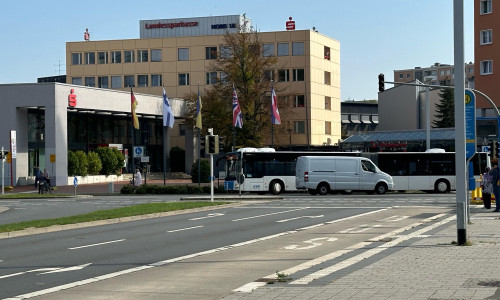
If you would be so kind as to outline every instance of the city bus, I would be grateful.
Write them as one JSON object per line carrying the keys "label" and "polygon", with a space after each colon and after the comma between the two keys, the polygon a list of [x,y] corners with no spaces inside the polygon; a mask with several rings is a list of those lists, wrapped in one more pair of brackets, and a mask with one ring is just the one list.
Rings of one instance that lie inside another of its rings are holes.
{"label": "city bus", "polygon": [[242,148],[235,152],[226,153],[226,175],[224,183],[224,187],[226,191],[256,192],[263,194],[269,192],[275,195],[279,194],[285,191],[297,191],[295,184],[295,167],[298,156],[360,156],[360,152],[315,152],[307,151],[303,152],[287,151],[276,151],[271,148]]}
{"label": "city bus", "polygon": [[[369,158],[382,170],[392,176],[394,182],[395,190],[403,191],[412,190],[430,191],[440,193],[446,193],[456,189],[455,152],[442,152],[390,152],[366,153]],[[491,165],[488,153],[482,152],[476,154],[471,161],[473,166],[473,174],[478,180],[480,175],[484,172],[486,167],[491,167]]]}

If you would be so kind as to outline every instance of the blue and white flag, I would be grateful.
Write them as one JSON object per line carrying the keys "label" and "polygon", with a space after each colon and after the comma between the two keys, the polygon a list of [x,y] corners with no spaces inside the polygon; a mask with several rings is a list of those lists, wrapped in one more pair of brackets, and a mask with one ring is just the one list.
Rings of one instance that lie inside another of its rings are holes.
{"label": "blue and white flag", "polygon": [[171,128],[173,128],[174,124],[174,115],[170,104],[164,88],[163,89],[163,126],[167,126]]}

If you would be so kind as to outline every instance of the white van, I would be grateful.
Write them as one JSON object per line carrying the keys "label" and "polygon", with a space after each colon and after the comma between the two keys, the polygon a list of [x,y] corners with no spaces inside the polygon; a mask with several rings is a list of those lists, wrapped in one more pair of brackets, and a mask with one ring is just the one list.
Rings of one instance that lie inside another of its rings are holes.
{"label": "white van", "polygon": [[331,191],[349,191],[360,190],[370,192],[375,192],[379,194],[383,194],[389,190],[394,189],[394,184],[391,176],[383,172],[369,159],[361,157],[333,156],[302,156],[297,158],[296,169],[296,189],[308,189],[309,193],[313,195],[317,194],[324,195]]}

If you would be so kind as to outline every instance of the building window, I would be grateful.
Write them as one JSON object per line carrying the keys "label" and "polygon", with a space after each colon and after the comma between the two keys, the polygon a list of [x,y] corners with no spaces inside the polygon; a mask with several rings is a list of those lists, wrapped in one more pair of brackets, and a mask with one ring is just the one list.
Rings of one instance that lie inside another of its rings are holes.
{"label": "building window", "polygon": [[72,64],[75,65],[81,65],[82,63],[82,53],[72,53]]}
{"label": "building window", "polygon": [[227,84],[229,83],[228,78],[228,74],[224,72],[220,72],[220,80],[222,84]]}
{"label": "building window", "polygon": [[181,136],[185,136],[186,128],[185,124],[179,124],[179,135]]}
{"label": "building window", "polygon": [[297,134],[304,134],[305,132],[305,122],[303,121],[295,121],[294,124],[294,133]]}
{"label": "building window", "polygon": [[440,70],[440,76],[444,76],[445,72],[444,70]]}
{"label": "building window", "polygon": [[148,85],[148,75],[138,75],[138,87],[147,87]]}
{"label": "building window", "polygon": [[107,64],[108,62],[108,52],[98,52],[98,64]]}
{"label": "building window", "polygon": [[403,79],[403,74],[401,72],[399,75],[400,80],[401,79]]}
{"label": "building window", "polygon": [[95,87],[95,77],[85,77],[85,86],[91,87]]}
{"label": "building window", "polygon": [[95,64],[95,52],[86,52],[85,55],[85,64]]}
{"label": "building window", "polygon": [[293,42],[292,45],[292,56],[299,56],[304,55],[304,42]]}
{"label": "building window", "polygon": [[481,0],[480,5],[480,14],[488,14],[492,12],[492,1],[490,0]]}
{"label": "building window", "polygon": [[72,80],[72,84],[75,85],[82,85],[82,78],[80,77],[73,77]]}
{"label": "building window", "polygon": [[481,69],[480,72],[481,75],[486,75],[491,74],[493,73],[492,68],[493,61],[492,60],[489,60],[485,61],[481,61],[480,64]]}
{"label": "building window", "polygon": [[409,73],[407,73],[406,76],[407,79],[410,79],[411,78],[411,74]]}
{"label": "building window", "polygon": [[160,74],[152,74],[151,77],[151,86],[162,86],[162,75]]}
{"label": "building window", "polygon": [[111,76],[111,88],[121,88],[122,86],[121,76]]}
{"label": "building window", "polygon": [[181,61],[188,61],[189,59],[189,48],[178,48],[178,60]]}
{"label": "building window", "polygon": [[278,70],[278,81],[280,81],[285,82],[290,80],[289,77],[289,70],[287,69],[281,69],[283,70]]}
{"label": "building window", "polygon": [[450,75],[451,74],[451,70],[446,70],[446,75]]}
{"label": "building window", "polygon": [[207,73],[206,74],[206,84],[209,85],[213,85],[217,83],[217,72],[209,72]]}
{"label": "building window", "polygon": [[148,50],[137,50],[138,58],[138,62],[148,62]]}
{"label": "building window", "polygon": [[158,62],[162,61],[162,50],[160,49],[152,49],[151,52],[151,61],[154,62]]}
{"label": "building window", "polygon": [[294,103],[294,107],[304,107],[304,102],[305,102],[304,100],[305,96],[303,95],[297,95],[296,97],[295,95]]}
{"label": "building window", "polygon": [[212,59],[217,59],[217,47],[206,47],[206,58],[207,60]]}
{"label": "building window", "polygon": [[265,80],[270,81],[275,79],[275,71],[273,70],[266,70],[268,71],[264,71],[263,76]]}
{"label": "building window", "polygon": [[135,76],[131,75],[126,75],[128,76],[124,76],[124,87],[135,87]]}
{"label": "building window", "polygon": [[127,63],[131,63],[135,62],[134,53],[134,51],[132,50],[126,50],[128,51],[124,51],[124,62]]}
{"label": "building window", "polygon": [[325,134],[330,135],[331,133],[331,122],[329,121],[325,121]]}
{"label": "building window", "polygon": [[121,51],[114,51],[112,52],[111,53],[111,63],[121,63]]}
{"label": "building window", "polygon": [[331,97],[327,96],[325,96],[325,109],[327,110],[331,110]]}
{"label": "building window", "polygon": [[288,56],[289,54],[289,44],[287,43],[278,43],[277,46],[277,55],[280,56]]}
{"label": "building window", "polygon": [[487,44],[491,44],[492,42],[492,30],[490,29],[486,30],[482,30],[480,33],[480,44],[482,45]]}
{"label": "building window", "polygon": [[263,56],[266,57],[274,56],[274,44],[263,44],[262,48],[263,52]]}
{"label": "building window", "polygon": [[293,69],[293,81],[304,81],[304,69]]}
{"label": "building window", "polygon": [[231,57],[232,56],[232,52],[230,47],[228,46],[220,46],[220,57],[224,59],[227,59]]}
{"label": "building window", "polygon": [[324,83],[328,85],[332,84],[331,83],[331,73],[326,71],[324,73]]}
{"label": "building window", "polygon": [[469,73],[472,73],[470,74],[474,73],[474,69],[473,68],[469,68]]}
{"label": "building window", "polygon": [[109,78],[106,76],[102,76],[104,77],[98,77],[98,87],[101,88],[109,88],[109,81],[108,83]]}
{"label": "building window", "polygon": [[187,73],[180,73],[182,74],[178,74],[178,81],[180,86],[185,85],[189,85],[189,74]]}
{"label": "building window", "polygon": [[326,46],[324,46],[324,58],[328,60],[330,60],[330,48]]}

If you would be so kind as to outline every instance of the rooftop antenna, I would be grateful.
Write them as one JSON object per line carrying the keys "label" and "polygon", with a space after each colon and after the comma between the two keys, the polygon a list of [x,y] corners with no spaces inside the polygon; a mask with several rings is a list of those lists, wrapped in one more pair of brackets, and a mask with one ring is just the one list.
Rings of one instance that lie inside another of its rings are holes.
{"label": "rooftop antenna", "polygon": [[58,75],[61,75],[61,66],[65,66],[65,64],[61,64],[61,60],[59,60],[58,63],[59,64],[53,65],[59,68],[56,70],[58,73]]}

